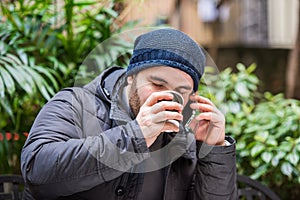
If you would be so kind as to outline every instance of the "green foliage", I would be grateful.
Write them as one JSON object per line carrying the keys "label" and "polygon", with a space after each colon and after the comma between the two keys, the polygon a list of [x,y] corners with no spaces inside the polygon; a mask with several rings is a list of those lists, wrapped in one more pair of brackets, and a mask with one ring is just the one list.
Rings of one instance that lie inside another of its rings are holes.
{"label": "green foliage", "polygon": [[[22,123],[29,111],[34,111],[30,108],[27,110],[21,110],[24,104],[27,106],[31,104],[36,110],[30,115],[35,116],[39,109],[55,92],[64,87],[72,86],[76,78],[81,79],[99,72],[114,62],[121,65],[127,62],[131,47],[125,42],[116,40],[114,44],[106,43],[105,49],[105,53],[102,58],[97,58],[98,69],[94,71],[89,71],[81,65],[85,58],[97,45],[116,34],[134,25],[134,22],[130,25],[124,24],[122,28],[118,26],[117,21],[118,14],[114,9],[114,5],[115,1],[85,1],[65,0],[62,5],[56,4],[49,0],[45,1],[37,0],[19,0],[6,3],[1,3],[0,46],[0,105],[1,117],[0,130],[13,131],[28,131],[31,123],[26,126]],[[121,60],[114,56],[117,55],[124,55]]]}
{"label": "green foliage", "polygon": [[[100,44],[117,34],[135,25],[135,21],[119,26],[117,18],[120,14],[114,10],[115,4],[122,2],[118,0],[105,1],[99,0],[92,1],[86,0],[66,0],[62,1],[42,0],[16,0],[1,2],[0,7],[0,126],[0,132],[16,133],[21,136],[23,132],[28,132],[38,112],[48,99],[52,97],[57,91],[64,87],[73,86],[76,78],[83,84],[87,78],[95,77],[95,75],[110,65],[114,64],[123,65],[127,63],[132,46],[118,37],[112,42],[106,42],[104,46]],[[4,138],[0,143],[0,163],[12,163],[8,152],[13,152],[14,156],[20,157],[20,149],[13,145]],[[97,64],[95,69],[90,70],[82,64],[91,51],[97,46],[101,55],[94,58]],[[0,165],[0,173],[12,172],[7,166],[20,168],[18,165]],[[25,141],[20,139],[19,144]]]}
{"label": "green foliage", "polygon": [[[30,107],[36,108],[36,103],[41,104],[50,98],[58,88],[59,73],[55,69],[45,68],[39,57],[35,57],[31,54],[32,50],[29,44],[32,38],[37,38],[40,36],[33,36],[32,32],[22,28],[26,27],[30,29],[34,23],[27,18],[23,18],[21,21],[21,17],[9,13],[6,20],[0,26],[0,89],[1,93],[0,98],[0,103],[1,119],[0,130],[13,131],[19,131],[21,124],[25,130],[31,125],[23,123],[26,119],[26,115],[34,114],[30,111],[34,111]],[[1,9],[5,9],[2,5]],[[36,30],[32,29],[33,33]]]}
{"label": "green foliage", "polygon": [[205,86],[200,88],[200,92],[204,95],[210,96],[213,100],[226,114],[226,134],[234,137],[237,142],[237,164],[238,172],[259,180],[267,184],[275,190],[280,190],[282,196],[289,195],[290,200],[294,196],[299,196],[300,180],[299,176],[300,170],[300,101],[293,99],[285,99],[282,94],[273,95],[269,91],[262,94],[258,91],[259,79],[253,74],[256,67],[254,64],[246,68],[243,64],[238,64],[236,74],[229,68],[216,75],[208,74],[205,78]]}

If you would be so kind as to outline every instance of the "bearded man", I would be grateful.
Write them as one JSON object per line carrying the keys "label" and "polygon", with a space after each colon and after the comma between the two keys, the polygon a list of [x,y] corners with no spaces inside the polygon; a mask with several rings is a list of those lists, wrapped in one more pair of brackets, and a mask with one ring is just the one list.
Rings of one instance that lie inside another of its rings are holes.
{"label": "bearded man", "polygon": [[90,83],[82,87],[66,88],[59,92],[42,108],[33,125],[23,149],[21,159],[22,173],[26,183],[24,194],[24,199],[103,199],[107,200],[130,199],[155,200],[214,199],[236,199],[236,191],[235,143],[234,139],[225,135],[225,117],[209,99],[201,96],[197,93],[199,82],[204,72],[205,60],[205,54],[195,41],[183,32],[173,29],[160,29],[140,35],[135,41],[133,54],[127,68],[111,67],[104,71]]}

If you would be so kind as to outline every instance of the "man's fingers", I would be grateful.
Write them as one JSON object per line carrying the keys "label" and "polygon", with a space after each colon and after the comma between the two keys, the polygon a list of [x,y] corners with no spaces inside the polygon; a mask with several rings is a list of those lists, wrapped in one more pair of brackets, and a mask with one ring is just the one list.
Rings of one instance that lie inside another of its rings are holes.
{"label": "man's fingers", "polygon": [[205,120],[209,121],[213,123],[215,123],[215,125],[222,124],[226,123],[225,122],[225,120],[224,116],[216,113],[210,112],[202,112],[204,113],[200,113],[198,116],[197,115],[195,119],[200,121],[201,120]]}
{"label": "man's fingers", "polygon": [[156,103],[156,104],[152,106],[151,111],[151,112],[155,114],[156,113],[158,113],[164,111],[175,111],[181,113],[183,108],[184,107],[180,104],[176,102],[168,101],[162,101],[158,103]]}
{"label": "man's fingers", "polygon": [[209,99],[202,96],[196,95],[191,95],[190,100],[194,102],[202,103],[212,105],[210,106],[214,106],[214,105]]}
{"label": "man's fingers", "polygon": [[158,101],[163,100],[172,100],[173,96],[172,94],[165,92],[155,92],[151,94],[147,99],[144,104],[144,105],[151,106],[152,106],[158,102]]}
{"label": "man's fingers", "polygon": [[213,103],[207,98],[197,95],[192,95],[191,98],[191,100],[195,101],[193,103],[192,102],[190,106],[192,109],[201,111],[201,113],[197,116],[196,117],[197,120],[206,120],[218,123],[221,122],[225,121],[224,116],[221,112],[221,111],[217,109]]}
{"label": "man's fingers", "polygon": [[205,113],[201,113],[197,116],[196,117],[195,119],[201,121],[199,120],[204,120],[211,121],[212,119],[212,112],[203,112]]}
{"label": "man's fingers", "polygon": [[191,102],[190,107],[195,110],[199,110],[203,112],[213,112],[215,109],[215,107],[211,105],[202,103],[192,103]]}
{"label": "man's fingers", "polygon": [[179,112],[167,111],[163,111],[156,114],[153,114],[152,117],[152,121],[153,123],[157,123],[164,122],[168,120],[175,120],[182,121],[183,119],[183,118],[182,114],[178,113]]}

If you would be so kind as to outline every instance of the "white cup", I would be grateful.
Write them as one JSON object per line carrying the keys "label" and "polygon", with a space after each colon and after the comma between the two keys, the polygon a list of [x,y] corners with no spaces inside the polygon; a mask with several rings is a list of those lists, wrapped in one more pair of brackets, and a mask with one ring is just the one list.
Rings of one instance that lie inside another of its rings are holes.
{"label": "white cup", "polygon": [[[173,99],[171,100],[167,100],[170,101],[176,102],[182,105],[184,104],[184,100],[182,95],[179,93],[175,91],[169,90],[167,91],[165,91],[172,94],[173,95]],[[178,121],[174,119],[175,120],[166,120],[169,122],[177,126],[178,128],[180,123],[178,122],[180,121]],[[171,131],[166,131],[169,132],[173,132]]]}

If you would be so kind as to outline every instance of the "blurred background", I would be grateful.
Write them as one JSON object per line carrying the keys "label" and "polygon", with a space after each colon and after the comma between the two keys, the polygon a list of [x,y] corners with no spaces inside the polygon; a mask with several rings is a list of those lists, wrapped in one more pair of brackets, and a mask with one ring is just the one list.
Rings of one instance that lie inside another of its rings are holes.
{"label": "blurred background", "polygon": [[205,48],[216,63],[219,68],[223,69],[229,66],[234,66],[238,61],[248,65],[254,62],[259,66],[256,72],[263,81],[262,89],[278,93],[283,92],[294,97],[300,98],[300,81],[294,77],[299,77],[299,70],[296,69],[299,64],[289,66],[291,61],[290,55],[295,46],[299,27],[299,0],[166,0],[164,1],[155,0],[139,2],[135,1],[128,1],[132,8],[130,12],[126,15],[126,20],[141,20],[141,25],[158,25],[166,23],[183,31],[189,34]]}
{"label": "blurred background", "polygon": [[[200,84],[199,92],[213,100],[226,114],[226,134],[234,137],[237,141],[237,172],[258,180],[272,189],[283,199],[300,199],[300,84],[299,77],[300,71],[299,0],[130,0],[1,0],[0,17],[0,174],[20,174],[20,153],[34,119],[41,108],[54,94],[62,88],[85,83],[106,68],[114,64],[126,67],[134,45],[121,37],[114,38],[115,35],[126,33],[130,38],[131,30],[149,27],[171,27],[181,30],[191,36],[206,50],[218,69],[218,76],[208,76],[217,72],[209,68],[204,82]],[[86,57],[96,48],[97,55],[86,61]],[[96,63],[95,67],[89,68],[85,63]]]}

